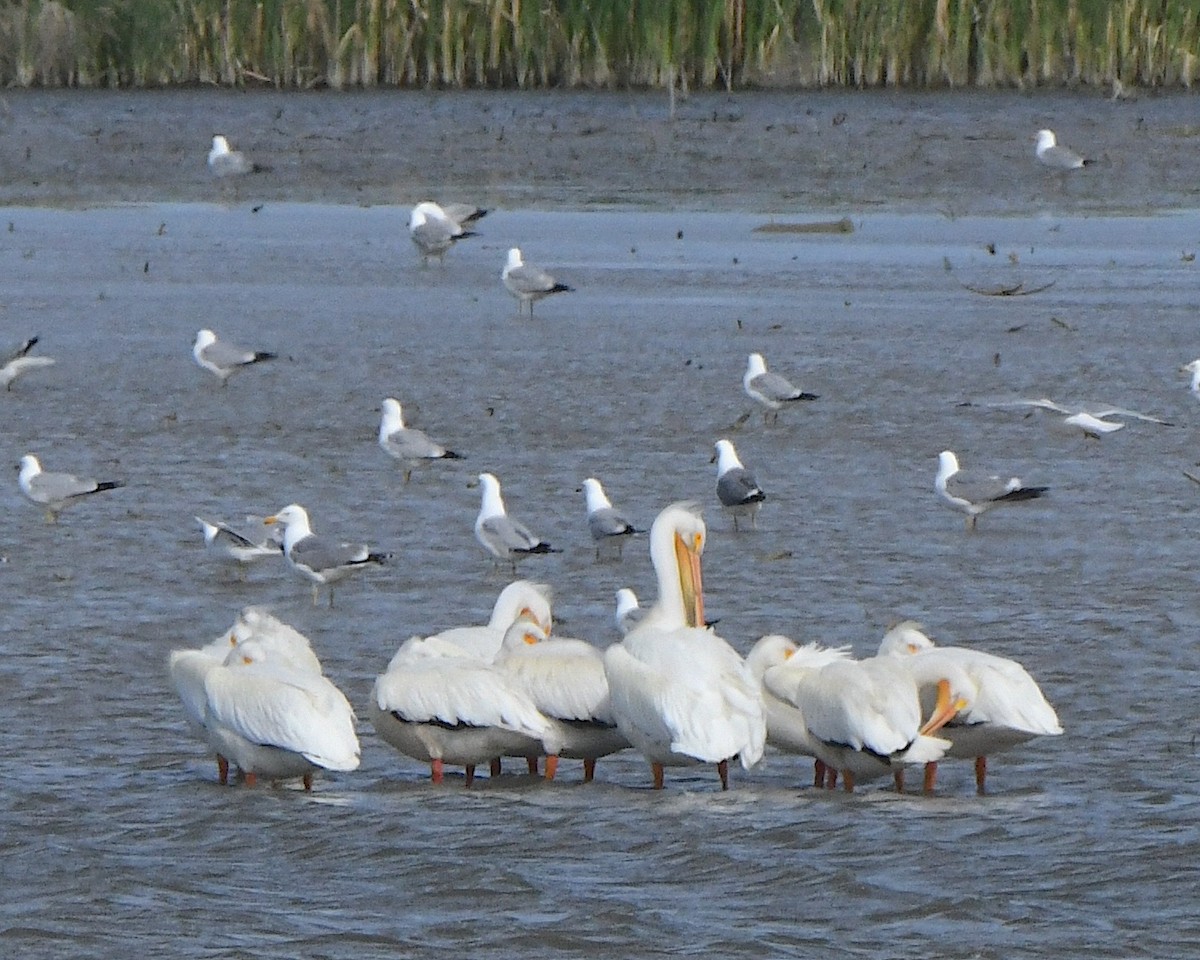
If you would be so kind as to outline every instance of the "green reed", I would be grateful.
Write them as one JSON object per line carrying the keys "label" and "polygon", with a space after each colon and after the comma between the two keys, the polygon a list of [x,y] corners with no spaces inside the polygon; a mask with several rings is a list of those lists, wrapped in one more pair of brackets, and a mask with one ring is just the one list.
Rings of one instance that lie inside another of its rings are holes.
{"label": "green reed", "polygon": [[732,89],[779,82],[801,86],[1028,86],[1062,84],[1192,85],[1200,68],[1200,12],[1196,0],[7,0],[0,7],[0,81],[10,85],[148,86],[194,83],[229,85],[270,84],[283,88],[400,86],[415,87],[687,87]]}

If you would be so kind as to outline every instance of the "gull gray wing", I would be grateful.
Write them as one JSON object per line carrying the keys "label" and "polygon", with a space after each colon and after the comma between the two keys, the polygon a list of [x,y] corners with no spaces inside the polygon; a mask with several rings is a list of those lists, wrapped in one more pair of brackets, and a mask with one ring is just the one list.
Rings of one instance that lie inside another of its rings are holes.
{"label": "gull gray wing", "polygon": [[435,442],[421,430],[413,428],[403,428],[388,435],[385,441],[385,450],[392,456],[401,460],[437,459],[446,456],[447,450]]}
{"label": "gull gray wing", "polygon": [[614,508],[607,507],[596,510],[588,515],[588,522],[591,535],[595,540],[602,540],[609,537],[632,534],[637,532],[629,521]]}
{"label": "gull gray wing", "polygon": [[551,292],[558,286],[553,278],[547,273],[539,268],[526,264],[515,268],[508,272],[506,279],[511,288],[519,294],[531,294]]}
{"label": "gull gray wing", "polygon": [[750,472],[743,468],[734,468],[721,475],[717,484],[717,492],[720,502],[727,507],[737,506],[765,499],[765,495]]}
{"label": "gull gray wing", "polygon": [[65,473],[50,473],[42,472],[29,480],[30,498],[40,503],[54,503],[97,492],[108,488],[89,478],[81,478]]}
{"label": "gull gray wing", "polygon": [[751,379],[749,385],[751,389],[761,394],[770,401],[781,402],[799,399],[803,396],[803,392],[797,388],[783,376],[768,371]]}
{"label": "gull gray wing", "polygon": [[296,565],[306,567],[316,573],[320,573],[355,564],[367,562],[371,556],[367,544],[355,544],[341,543],[315,535],[310,535],[293,544],[289,557]]}
{"label": "gull gray wing", "polygon": [[479,526],[480,534],[492,547],[495,552],[504,555],[514,552],[529,552],[535,550],[542,542],[522,523],[505,515],[490,517],[482,521]]}

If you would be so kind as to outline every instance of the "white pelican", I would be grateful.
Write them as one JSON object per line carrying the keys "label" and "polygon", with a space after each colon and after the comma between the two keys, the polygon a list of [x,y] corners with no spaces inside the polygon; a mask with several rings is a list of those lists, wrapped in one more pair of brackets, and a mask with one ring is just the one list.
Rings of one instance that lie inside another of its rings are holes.
{"label": "white pelican", "polygon": [[430,763],[432,782],[442,783],[445,764],[464,766],[467,787],[473,782],[475,767],[505,755],[528,756],[556,753],[558,748],[551,723],[520,688],[503,671],[436,636],[424,638],[416,636],[403,643],[373,686],[369,709],[370,720],[381,738],[406,756]]}
{"label": "white pelican", "polygon": [[753,474],[743,466],[732,443],[725,438],[715,443],[718,479],[717,484],[718,499],[733,519],[735,532],[738,528],[738,516],[750,516],[752,526],[756,526],[756,516],[766,496]]}
{"label": "white pelican", "polygon": [[747,670],[759,681],[762,691],[768,744],[781,751],[813,757],[816,761],[814,785],[824,786],[826,771],[819,744],[809,731],[801,707],[795,694],[797,685],[807,672],[819,669],[829,663],[850,657],[848,648],[825,648],[817,644],[799,645],[783,635],[766,635],[757,642],[746,657]]}
{"label": "white pelican", "polygon": [[557,753],[547,755],[545,779],[554,779],[559,757],[582,759],[584,764],[584,783],[593,780],[596,759],[629,747],[629,742],[617,728],[611,708],[603,655],[597,648],[583,640],[568,638],[548,639],[546,634],[535,622],[523,617],[513,624],[506,633],[496,665],[509,674],[556,729],[554,739],[559,745]]}
{"label": "white pelican", "polygon": [[69,505],[89,495],[122,487],[124,481],[99,481],[89,478],[81,478],[71,474],[58,472],[44,472],[37,457],[29,453],[20,459],[18,481],[21,492],[32,502],[45,508],[46,522],[56,522],[59,514]]}
{"label": "white pelican", "polygon": [[968,531],[974,530],[977,516],[998,506],[1038,498],[1050,488],[1043,486],[1026,486],[1016,477],[1005,479],[997,476],[961,471],[956,455],[947,449],[940,453],[938,471],[935,478],[935,490],[941,499],[952,508],[966,515],[966,527]]}
{"label": "white pelican", "polygon": [[743,377],[743,386],[746,394],[764,407],[764,418],[773,414],[773,420],[778,420],[778,412],[784,404],[800,401],[812,401],[820,398],[816,395],[800,390],[784,377],[767,370],[763,356],[758,353],[749,354],[748,365]]}
{"label": "white pelican", "polygon": [[616,543],[618,558],[621,554],[625,539],[642,531],[637,530],[621,511],[616,510],[604,491],[600,481],[594,478],[588,478],[583,481],[582,489],[585,495],[589,532],[596,545],[596,560],[601,558],[601,543]]}
{"label": "white pelican", "polygon": [[[976,790],[985,792],[987,756],[1010,749],[1037,736],[1061,735],[1063,731],[1055,712],[1034,680],[1019,662],[968,648],[939,647],[911,621],[904,621],[887,631],[878,650],[881,656],[893,656],[910,671],[919,686],[924,709],[929,710],[937,694],[936,686],[938,678],[951,677],[956,690],[968,702],[938,734],[953,743],[945,756],[975,760]],[[925,789],[932,792],[936,776],[936,761],[926,767]]]}
{"label": "white pelican", "polygon": [[263,608],[255,606],[247,606],[241,611],[230,632],[231,641],[234,645],[253,639],[263,647],[274,663],[282,663],[293,669],[318,675],[323,675],[323,668],[307,637]]}
{"label": "white pelican", "polygon": [[481,508],[475,523],[475,534],[479,543],[498,560],[508,560],[515,570],[516,559],[531,554],[557,553],[561,552],[533,534],[524,524],[508,515],[501,494],[500,482],[492,473],[481,473],[478,478],[481,489]]}
{"label": "white pelican", "polygon": [[531,320],[533,315],[533,306],[536,301],[555,293],[564,292],[571,292],[573,288],[556,280],[540,268],[524,263],[520,249],[513,246],[508,252],[506,263],[501,273],[501,278],[505,288],[518,300],[518,315],[523,312],[525,304],[528,304]]}
{"label": "white pelican", "polygon": [[382,414],[378,437],[379,446],[387,453],[402,463],[404,468],[404,483],[408,483],[414,466],[440,459],[461,459],[460,455],[435,442],[423,431],[404,425],[401,403],[393,398],[384,398],[382,405]]}
{"label": "white pelican", "polygon": [[259,560],[282,557],[283,553],[282,545],[264,536],[260,538],[247,533],[240,532],[220,521],[208,521],[196,515],[195,519],[202,529],[206,548],[215,556],[236,563],[240,572],[246,566]]}
{"label": "white pelican", "polygon": [[1056,135],[1050,129],[1042,129],[1037,133],[1035,152],[1038,161],[1055,170],[1064,171],[1081,168],[1093,162],[1083,157],[1071,149],[1058,145]]}
{"label": "white pelican", "polygon": [[276,359],[278,355],[268,352],[250,350],[218,339],[215,333],[208,329],[202,329],[197,332],[192,351],[195,361],[199,366],[218,377],[223,387],[232,375],[249,366],[268,360]]}
{"label": "white pelican", "polygon": [[208,671],[204,679],[206,698],[205,726],[211,746],[243,771],[247,785],[254,786],[260,776],[269,781],[301,776],[305,790],[311,790],[314,770],[352,771],[359,766],[360,754],[353,710],[341,691],[322,675],[295,668],[285,661],[271,656],[261,642],[251,639],[237,643],[221,667]]}
{"label": "white pelican", "polygon": [[898,790],[903,790],[903,770],[906,766],[938,760],[951,747],[950,741],[933,736],[963,704],[946,677],[939,687],[941,692],[936,712],[922,725],[918,687],[909,672],[895,662],[895,657],[876,657],[861,661],[839,659],[795,677],[786,698],[800,710],[818,756],[830,770],[841,772],[845,791],[853,791],[856,783],[892,773]]}
{"label": "white pelican", "polygon": [[449,216],[442,207],[430,200],[416,204],[411,213],[409,223],[410,238],[420,254],[423,264],[428,264],[430,260],[436,258],[440,263],[444,263],[444,256],[457,241],[477,235],[472,231],[464,230],[460,223]]}
{"label": "white pelican", "polygon": [[51,366],[56,362],[53,358],[41,356],[29,356],[30,351],[39,341],[39,337],[35,336],[26,340],[18,347],[9,353],[0,369],[0,381],[4,386],[6,390],[11,390],[14,383],[18,378],[35,369]]}
{"label": "white pelican", "polygon": [[386,554],[371,552],[366,544],[341,543],[325,537],[319,537],[312,532],[306,510],[298,504],[290,504],[262,522],[268,525],[278,523],[284,526],[283,547],[285,558],[293,569],[313,582],[313,603],[317,604],[319,587],[323,584],[330,586],[329,607],[333,607],[333,584],[353,572],[364,568],[370,564],[385,564],[388,558]]}
{"label": "white pelican", "polygon": [[[207,698],[204,683],[209,672],[222,666],[226,658],[238,641],[231,629],[199,649],[181,649],[171,651],[168,660],[168,672],[172,683],[182,701],[187,721],[192,730],[205,742],[209,742],[205,719],[207,707]],[[227,758],[217,751],[218,780],[222,785],[228,782],[229,767]]]}
{"label": "white pelican", "polygon": [[766,734],[760,689],[740,657],[728,643],[703,627],[704,619],[700,559],[706,536],[705,524],[694,504],[674,504],[661,512],[650,529],[650,551],[658,582],[659,598],[640,625],[604,653],[612,707],[620,731],[651,763],[655,790],[663,787],[663,766],[716,763],[723,790],[728,788],[728,761],[736,757],[747,770],[762,758]]}
{"label": "white pelican", "polygon": [[484,625],[453,627],[435,634],[439,639],[456,645],[466,652],[486,662],[492,662],[501,649],[505,633],[514,622],[523,617],[534,621],[544,633],[549,634],[552,628],[551,592],[548,586],[526,580],[517,580],[507,585],[496,598],[488,623]]}

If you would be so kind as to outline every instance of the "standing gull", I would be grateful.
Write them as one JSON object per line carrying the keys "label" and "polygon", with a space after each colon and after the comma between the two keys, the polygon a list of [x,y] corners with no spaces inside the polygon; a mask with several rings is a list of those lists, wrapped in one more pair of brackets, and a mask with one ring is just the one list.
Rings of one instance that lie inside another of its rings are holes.
{"label": "standing gull", "polygon": [[588,525],[591,536],[596,544],[596,558],[600,559],[602,543],[616,543],[617,555],[619,558],[626,538],[639,532],[624,515],[615,509],[604,491],[600,482],[595,477],[583,480],[583,489],[586,499]]}
{"label": "standing gull", "polygon": [[333,584],[356,570],[363,569],[369,564],[384,564],[388,558],[386,554],[372,553],[366,544],[341,543],[313,534],[306,509],[297,504],[291,504],[264,520],[264,524],[280,523],[284,527],[283,550],[288,562],[297,572],[313,581],[313,603],[318,603],[319,585],[329,585],[329,608],[333,606]]}
{"label": "standing gull", "polygon": [[382,415],[378,438],[381,448],[404,465],[404,483],[408,483],[415,466],[437,459],[461,459],[460,455],[436,443],[424,431],[404,426],[401,404],[395,398],[385,398],[382,404]]}
{"label": "standing gull", "polygon": [[966,527],[968,531],[974,530],[977,516],[1000,505],[1025,501],[1038,498],[1050,488],[1044,486],[1034,487],[1024,486],[1018,477],[1004,479],[997,476],[961,471],[955,454],[947,450],[939,454],[939,466],[935,481],[936,492],[952,508],[966,514]]}
{"label": "standing gull", "polygon": [[746,394],[765,408],[764,418],[773,412],[773,420],[777,420],[779,409],[786,403],[801,401],[810,401],[818,399],[817,395],[800,390],[783,376],[767,371],[763,355],[753,352],[749,357],[747,369],[743,377],[743,384]]}
{"label": "standing gull", "polygon": [[11,390],[14,382],[20,377],[32,370],[50,366],[56,362],[53,358],[40,356],[29,356],[30,351],[39,341],[39,337],[35,336],[26,340],[6,357],[3,365],[0,369],[0,383],[3,383],[6,390]]}
{"label": "standing gull", "polygon": [[44,472],[36,456],[29,454],[21,457],[18,481],[22,493],[32,502],[44,507],[47,522],[55,522],[60,512],[72,503],[88,495],[125,486],[123,481],[98,481],[65,473],[52,473]]}
{"label": "standing gull", "polygon": [[522,523],[508,516],[501,494],[501,488],[498,479],[490,473],[481,473],[478,478],[481,488],[481,508],[475,524],[475,535],[482,546],[498,560],[508,560],[515,570],[516,560],[525,555],[560,552],[535,535]]}
{"label": "standing gull", "polygon": [[1181,367],[1181,372],[1188,372],[1192,374],[1190,385],[1190,390],[1193,396],[1200,400],[1200,359],[1196,359]]}
{"label": "standing gull", "polygon": [[207,164],[211,173],[219,179],[266,171],[264,167],[250,161],[240,150],[232,150],[227,139],[224,135],[213,135],[211,148],[207,156]]}
{"label": "standing gull", "polygon": [[752,473],[744,467],[730,441],[723,439],[715,443],[718,476],[717,489],[718,499],[733,518],[735,532],[738,528],[738,517],[746,515],[750,517],[752,526],[756,527],[756,515],[766,497]]}
{"label": "standing gull", "polygon": [[524,263],[520,249],[515,247],[509,250],[506,264],[501,273],[502,283],[518,301],[518,315],[523,312],[525,304],[529,304],[529,312],[532,320],[534,302],[555,293],[573,291],[572,287],[555,281],[553,277],[539,268]]}
{"label": "standing gull", "polygon": [[477,235],[473,232],[464,230],[460,223],[449,216],[438,204],[427,201],[416,205],[411,213],[409,222],[410,238],[420,254],[423,263],[427,265],[431,259],[436,259],[443,264],[445,255],[458,240]]}
{"label": "standing gull", "polygon": [[208,329],[200,329],[197,334],[193,347],[193,356],[198,365],[212,373],[220,379],[223,387],[231,375],[248,366],[276,358],[277,354],[261,351],[252,351],[218,339],[215,333]]}
{"label": "standing gull", "polygon": [[1054,132],[1048,129],[1042,129],[1037,133],[1035,150],[1038,161],[1051,168],[1060,171],[1082,168],[1092,162],[1069,148],[1058,145]]}
{"label": "standing gull", "polygon": [[442,214],[461,227],[474,223],[486,216],[489,211],[476,205],[458,202],[453,202],[438,206]]}

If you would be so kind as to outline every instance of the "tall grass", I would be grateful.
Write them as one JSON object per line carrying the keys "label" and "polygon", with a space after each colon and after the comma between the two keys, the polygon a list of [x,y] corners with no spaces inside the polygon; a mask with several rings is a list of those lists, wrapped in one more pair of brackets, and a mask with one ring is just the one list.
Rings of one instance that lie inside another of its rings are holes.
{"label": "tall grass", "polygon": [[1200,68],[1200,4],[1193,0],[0,0],[0,81],[8,85],[146,86],[197,83],[232,85],[263,83],[285,88],[398,86],[419,87],[568,87],[683,86],[735,88],[774,82],[805,86],[1028,86],[1054,84],[1192,85]]}

